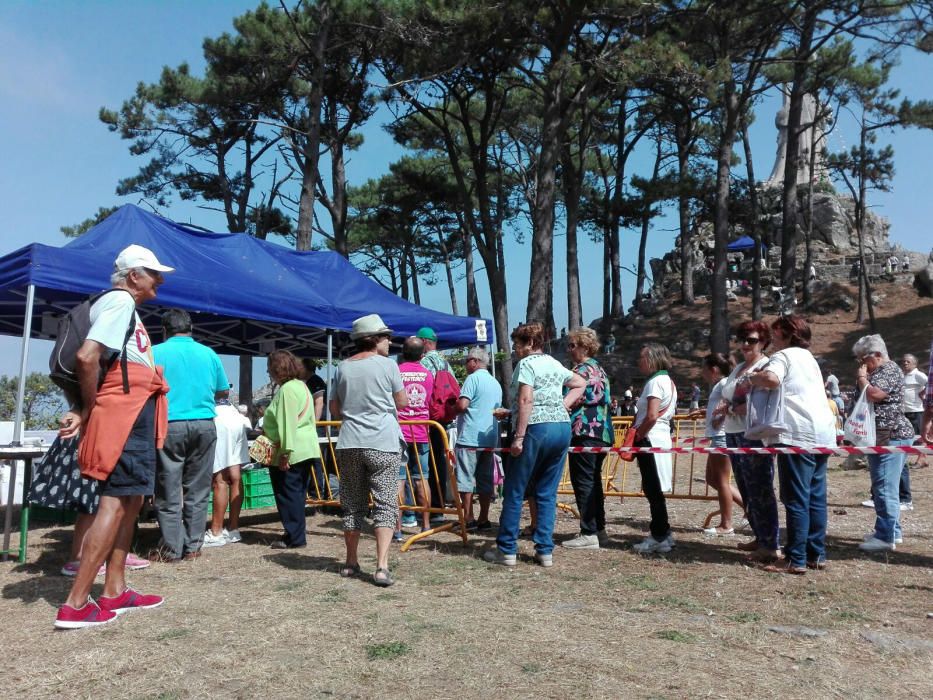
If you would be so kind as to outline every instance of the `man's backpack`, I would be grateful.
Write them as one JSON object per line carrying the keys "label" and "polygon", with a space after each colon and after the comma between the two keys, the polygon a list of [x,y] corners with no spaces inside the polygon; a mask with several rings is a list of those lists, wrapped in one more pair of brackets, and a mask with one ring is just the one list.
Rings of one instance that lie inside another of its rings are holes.
{"label": "man's backpack", "polygon": [[460,392],[460,387],[456,377],[446,368],[437,371],[434,377],[433,391],[429,407],[429,415],[430,419],[446,425],[454,420],[457,414],[456,405]]}
{"label": "man's backpack", "polygon": [[[55,343],[49,360],[50,378],[63,392],[72,406],[81,406],[81,389],[76,370],[76,354],[86,339],[91,327],[90,316],[91,306],[106,294],[118,291],[129,293],[127,290],[111,289],[93,296],[73,308],[59,320]],[[121,352],[110,354],[102,358],[98,383],[98,388],[103,381],[104,377],[119,356],[121,362],[124,393],[129,393],[126,352],[126,346],[136,329],[135,312],[131,317],[121,348]]]}

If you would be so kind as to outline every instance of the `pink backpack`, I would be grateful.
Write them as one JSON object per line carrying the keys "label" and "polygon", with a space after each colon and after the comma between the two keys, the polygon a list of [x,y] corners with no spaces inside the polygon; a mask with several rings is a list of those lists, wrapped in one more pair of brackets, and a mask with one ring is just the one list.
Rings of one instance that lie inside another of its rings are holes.
{"label": "pink backpack", "polygon": [[438,370],[434,378],[434,386],[429,408],[429,417],[433,420],[446,425],[456,419],[456,404],[459,397],[460,387],[456,377],[447,369]]}

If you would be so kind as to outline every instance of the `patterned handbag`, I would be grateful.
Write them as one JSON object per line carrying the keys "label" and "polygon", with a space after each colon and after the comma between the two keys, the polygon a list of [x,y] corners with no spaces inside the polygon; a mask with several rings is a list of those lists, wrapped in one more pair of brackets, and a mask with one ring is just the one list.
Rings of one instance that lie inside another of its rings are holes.
{"label": "patterned handbag", "polygon": [[[249,448],[249,453],[250,459],[259,464],[272,467],[275,456],[279,449],[279,444],[274,442],[265,435],[261,435],[257,437]],[[300,411],[296,420],[300,421],[306,413],[310,407],[311,395],[308,391],[304,408]]]}
{"label": "patterned handbag", "polygon": [[77,457],[78,438],[64,439],[56,438],[42,460],[36,467],[27,500],[33,505],[59,510],[74,511],[93,514],[97,510],[99,498],[99,483],[93,479],[86,479],[81,475]]}
{"label": "patterned handbag", "polygon": [[272,465],[279,446],[264,435],[259,435],[249,447],[249,453],[250,459],[259,464],[267,466]]}

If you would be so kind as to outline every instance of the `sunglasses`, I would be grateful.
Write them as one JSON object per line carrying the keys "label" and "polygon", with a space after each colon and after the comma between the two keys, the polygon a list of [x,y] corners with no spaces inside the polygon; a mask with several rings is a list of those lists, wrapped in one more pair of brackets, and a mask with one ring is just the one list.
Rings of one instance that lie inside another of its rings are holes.
{"label": "sunglasses", "polygon": [[749,345],[754,344],[760,342],[760,338],[756,337],[746,337],[739,340],[743,345],[745,344]]}

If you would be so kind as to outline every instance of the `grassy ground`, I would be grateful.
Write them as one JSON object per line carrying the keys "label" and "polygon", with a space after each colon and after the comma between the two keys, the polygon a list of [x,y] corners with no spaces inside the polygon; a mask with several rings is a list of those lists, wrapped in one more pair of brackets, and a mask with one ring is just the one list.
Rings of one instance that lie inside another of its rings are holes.
{"label": "grassy ground", "polygon": [[[103,629],[53,633],[54,608],[64,599],[70,581],[56,573],[67,555],[68,529],[36,529],[31,533],[28,564],[0,564],[0,611],[4,655],[0,683],[8,697],[123,697],[140,698],[257,697],[598,697],[626,698],[739,697],[931,697],[933,649],[933,468],[914,470],[915,511],[904,514],[905,544],[890,556],[860,554],[855,546],[874,521],[872,512],[857,505],[867,494],[867,472],[832,470],[830,477],[830,569],[800,577],[769,575],[745,564],[734,545],[745,538],[706,538],[696,530],[711,504],[680,501],[669,504],[679,546],[668,556],[640,557],[629,549],[646,531],[647,504],[635,498],[609,504],[610,548],[587,552],[555,551],[555,565],[550,571],[531,564],[532,544],[523,540],[519,565],[513,570],[487,565],[479,558],[494,538],[474,537],[465,549],[451,534],[440,535],[391,558],[398,584],[384,591],[365,580],[343,580],[336,573],[343,551],[338,518],[321,514],[308,518],[309,548],[277,553],[266,547],[281,531],[273,514],[251,515],[243,526],[244,543],[206,551],[200,560],[179,565],[159,564],[130,576],[132,586],[168,597],[162,609],[132,613]],[[559,541],[575,533],[575,520],[561,513],[556,530]],[[373,571],[374,541],[363,537],[363,571]],[[143,547],[158,536],[154,525],[143,525]]]}

